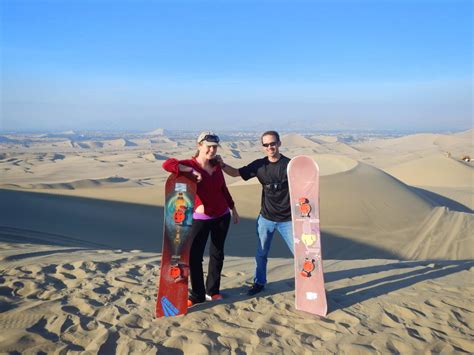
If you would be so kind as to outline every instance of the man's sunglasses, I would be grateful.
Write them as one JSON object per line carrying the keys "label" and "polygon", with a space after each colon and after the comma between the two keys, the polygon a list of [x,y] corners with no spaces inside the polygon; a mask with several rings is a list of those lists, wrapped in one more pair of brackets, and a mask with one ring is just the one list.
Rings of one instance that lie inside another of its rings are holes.
{"label": "man's sunglasses", "polygon": [[214,135],[206,135],[200,142],[206,141],[209,142],[215,143],[219,143],[219,141],[220,141],[218,136]]}
{"label": "man's sunglasses", "polygon": [[278,143],[278,141],[274,141],[274,142],[267,143],[263,143],[262,146],[266,148],[269,147],[273,147],[277,145]]}

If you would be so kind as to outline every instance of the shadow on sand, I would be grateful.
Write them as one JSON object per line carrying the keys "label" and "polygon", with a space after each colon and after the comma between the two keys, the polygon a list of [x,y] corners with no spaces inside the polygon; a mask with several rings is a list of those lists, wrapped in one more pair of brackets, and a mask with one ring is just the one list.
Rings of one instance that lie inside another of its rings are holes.
{"label": "shadow on sand", "polygon": [[[11,243],[29,243],[58,246],[66,246],[78,249],[138,249],[148,252],[160,253],[162,244],[163,214],[162,207],[32,192],[7,190],[0,189],[0,241]],[[427,261],[405,261],[340,271],[325,272],[325,278],[328,288],[328,297],[329,311],[346,308],[356,303],[407,287],[422,281],[435,279],[468,269],[474,265],[473,261],[438,261],[431,262]],[[322,238],[323,250],[325,259],[337,259],[342,260],[362,259],[400,259],[400,257],[385,250],[339,236],[323,233]],[[232,225],[226,244],[226,255],[241,257],[253,257],[256,243],[254,219],[242,219],[238,225]],[[406,273],[400,272],[361,283],[334,289],[330,284],[339,280],[389,271],[396,269],[409,269]],[[266,296],[294,290],[294,279],[288,279],[268,283],[266,290],[257,296]],[[223,303],[229,303],[249,299],[246,293],[246,285],[222,291],[227,297]],[[272,257],[292,257],[280,237],[274,237],[271,253]],[[59,253],[64,250],[52,250],[50,251],[38,251],[39,255]],[[214,303],[206,303],[195,307],[196,310],[212,307]],[[31,254],[17,254],[10,257],[18,259],[31,256]],[[352,258],[349,253],[341,254],[341,250],[353,251]]]}
{"label": "shadow on sand", "polygon": [[421,188],[412,186],[409,186],[410,190],[417,194],[422,196],[430,201],[435,205],[441,207],[446,207],[453,211],[469,213],[474,213],[474,211],[468,207],[460,203],[449,198]]}
{"label": "shadow on sand", "polygon": [[[25,191],[5,190],[0,189],[0,241],[11,243],[27,243],[70,247],[74,248],[140,250],[147,252],[161,252],[163,227],[163,207],[58,195]],[[398,256],[382,249],[342,237],[322,232],[322,238],[324,257],[332,259],[342,257],[343,259],[374,258],[398,259]],[[256,249],[255,219],[242,218],[239,224],[231,225],[226,244],[226,256],[253,257]],[[271,250],[270,257],[292,258],[291,254],[277,232]],[[340,253],[344,250],[358,251],[356,253]]]}
{"label": "shadow on sand", "polygon": [[400,262],[388,264],[327,273],[325,276],[327,283],[342,279],[352,278],[364,275],[380,273],[396,269],[402,269],[406,268],[411,269],[407,272],[402,272],[368,281],[358,284],[330,290],[327,294],[329,300],[328,305],[332,311],[345,308],[357,303],[402,289],[427,280],[432,280],[469,269],[474,266],[474,261],[470,260],[460,261],[443,261],[437,260],[432,262],[428,261]]}
{"label": "shadow on sand", "polygon": [[[399,290],[427,280],[432,280],[467,270],[474,266],[474,261],[470,260],[464,261],[442,261],[438,260],[432,262],[426,261],[397,262],[386,264],[325,273],[325,281],[327,290],[328,314],[337,310],[347,308],[355,304]],[[287,279],[268,283],[264,291],[254,296],[246,296],[247,285],[223,290],[224,300],[219,303],[229,304],[259,297],[266,297],[281,293],[294,291],[294,279]],[[369,281],[339,288],[331,289],[331,283],[342,280],[385,272],[401,270],[408,268],[407,272],[398,272],[392,275],[376,278]],[[207,302],[193,307],[190,312],[203,310],[213,307],[217,303]]]}

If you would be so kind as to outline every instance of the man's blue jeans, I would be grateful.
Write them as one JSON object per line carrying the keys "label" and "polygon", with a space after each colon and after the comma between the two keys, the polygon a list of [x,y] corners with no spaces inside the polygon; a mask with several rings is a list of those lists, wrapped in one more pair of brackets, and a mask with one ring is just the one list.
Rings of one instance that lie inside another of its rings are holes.
{"label": "man's blue jeans", "polygon": [[254,283],[265,285],[267,281],[266,277],[267,271],[267,260],[271,244],[275,230],[278,230],[293,255],[294,253],[294,249],[292,227],[292,221],[280,222],[276,222],[268,220],[261,215],[259,215],[257,219],[257,228],[258,244],[256,256],[256,270],[254,279]]}

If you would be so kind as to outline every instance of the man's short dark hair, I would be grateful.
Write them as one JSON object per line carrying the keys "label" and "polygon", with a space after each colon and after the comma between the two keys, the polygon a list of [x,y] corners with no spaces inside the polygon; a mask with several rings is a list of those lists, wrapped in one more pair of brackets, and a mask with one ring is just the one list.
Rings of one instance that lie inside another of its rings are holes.
{"label": "man's short dark hair", "polygon": [[278,133],[278,132],[271,130],[272,131],[267,131],[262,134],[261,137],[261,141],[263,144],[263,137],[267,135],[271,135],[275,137],[277,140],[277,142],[280,142],[280,137]]}

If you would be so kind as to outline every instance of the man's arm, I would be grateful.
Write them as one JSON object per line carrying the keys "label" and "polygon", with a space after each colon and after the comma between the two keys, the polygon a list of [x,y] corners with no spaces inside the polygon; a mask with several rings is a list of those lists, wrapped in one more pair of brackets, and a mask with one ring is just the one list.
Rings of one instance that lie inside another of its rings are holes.
{"label": "man's arm", "polygon": [[227,174],[233,177],[239,177],[240,175],[240,174],[239,170],[231,166],[224,163],[222,163],[222,170]]}
{"label": "man's arm", "polygon": [[220,155],[218,155],[217,154],[216,159],[221,166],[222,170],[228,175],[232,177],[239,177],[240,175],[240,174],[239,170],[225,163]]}

